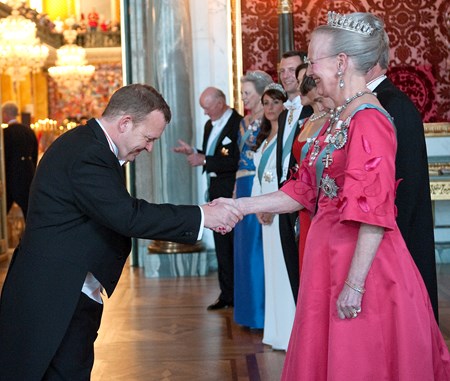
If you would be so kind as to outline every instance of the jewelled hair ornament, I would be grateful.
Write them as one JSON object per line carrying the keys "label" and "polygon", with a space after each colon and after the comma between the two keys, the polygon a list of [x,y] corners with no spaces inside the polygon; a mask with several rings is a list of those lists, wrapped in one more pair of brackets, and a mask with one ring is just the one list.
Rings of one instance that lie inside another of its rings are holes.
{"label": "jewelled hair ornament", "polygon": [[248,71],[245,76],[247,80],[256,81],[264,81],[268,82],[273,80],[272,79],[269,74],[265,73],[266,72],[255,70],[257,71]]}
{"label": "jewelled hair ornament", "polygon": [[286,91],[284,89],[280,84],[276,83],[271,83],[265,87],[264,92],[265,92],[269,90],[276,90],[280,92],[286,97],[287,95]]}
{"label": "jewelled hair ornament", "polygon": [[366,22],[361,20],[357,20],[353,17],[340,14],[333,11],[328,11],[328,20],[327,25],[328,25],[334,28],[344,29],[349,31],[358,33],[365,36],[371,36],[374,32],[376,29]]}

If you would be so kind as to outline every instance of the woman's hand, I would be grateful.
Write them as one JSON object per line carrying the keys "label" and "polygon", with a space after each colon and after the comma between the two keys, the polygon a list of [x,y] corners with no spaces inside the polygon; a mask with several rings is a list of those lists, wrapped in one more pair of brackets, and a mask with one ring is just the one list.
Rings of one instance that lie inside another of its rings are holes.
{"label": "woman's hand", "polygon": [[361,223],[359,231],[357,243],[348,274],[342,290],[337,300],[337,311],[339,318],[343,319],[348,318],[356,318],[361,311],[361,304],[363,295],[365,291],[364,286],[366,282],[366,278],[376,254],[384,234],[384,228],[378,226]]}
{"label": "woman's hand", "polygon": [[270,213],[266,213],[262,212],[264,213],[258,213],[256,214],[257,218],[261,225],[268,225],[272,224],[274,218],[274,214]]}
{"label": "woman's hand", "polygon": [[361,311],[362,311],[361,307],[363,294],[355,290],[345,283],[343,288],[337,300],[336,304],[337,308],[337,312],[340,319],[352,318],[356,318]]}

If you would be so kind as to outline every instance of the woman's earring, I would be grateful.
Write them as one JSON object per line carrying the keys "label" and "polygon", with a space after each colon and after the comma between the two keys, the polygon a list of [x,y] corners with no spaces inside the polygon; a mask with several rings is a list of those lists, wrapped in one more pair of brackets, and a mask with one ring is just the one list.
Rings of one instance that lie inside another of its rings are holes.
{"label": "woman's earring", "polygon": [[339,64],[338,69],[337,75],[339,79],[339,88],[344,88],[343,71],[342,73],[341,68]]}

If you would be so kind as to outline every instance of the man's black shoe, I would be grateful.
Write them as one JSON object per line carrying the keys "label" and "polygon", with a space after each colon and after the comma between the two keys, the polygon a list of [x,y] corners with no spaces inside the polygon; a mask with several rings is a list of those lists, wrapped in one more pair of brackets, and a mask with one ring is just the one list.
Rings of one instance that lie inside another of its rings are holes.
{"label": "man's black shoe", "polygon": [[233,305],[232,303],[228,303],[222,300],[218,299],[215,302],[207,307],[207,310],[216,310],[223,309],[231,307],[233,307]]}

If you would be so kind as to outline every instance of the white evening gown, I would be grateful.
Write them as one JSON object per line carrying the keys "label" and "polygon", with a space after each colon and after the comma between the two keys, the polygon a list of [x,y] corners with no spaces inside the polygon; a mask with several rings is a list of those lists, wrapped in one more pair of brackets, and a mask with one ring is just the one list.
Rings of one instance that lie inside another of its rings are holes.
{"label": "white evening gown", "polygon": [[[280,350],[286,350],[288,346],[290,336],[293,324],[296,307],[292,293],[281,245],[279,227],[279,218],[276,214],[271,225],[262,225],[264,264],[265,292],[265,313],[263,343],[272,346],[273,349]],[[275,136],[265,148],[265,140],[253,157],[256,168],[256,174],[254,178],[254,183],[252,191],[252,196],[270,193],[278,190],[276,171],[276,138]],[[272,145],[273,147],[262,174],[260,183],[258,171],[261,162],[264,146],[264,151],[269,150]]]}

